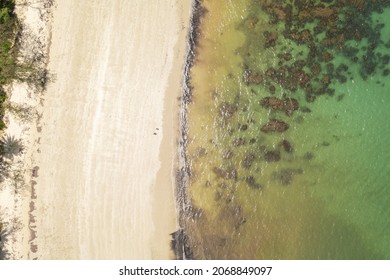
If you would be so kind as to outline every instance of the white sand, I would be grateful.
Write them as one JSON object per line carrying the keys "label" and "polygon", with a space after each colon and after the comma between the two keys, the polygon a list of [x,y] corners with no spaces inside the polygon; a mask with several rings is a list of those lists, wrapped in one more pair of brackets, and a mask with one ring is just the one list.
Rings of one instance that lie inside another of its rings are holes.
{"label": "white sand", "polygon": [[[174,129],[178,106],[174,105],[180,93],[181,68],[184,58],[184,36],[186,29],[182,29],[182,22],[188,23],[189,11],[189,0],[95,1],[59,0],[53,14],[52,35],[50,50],[49,70],[56,75],[55,82],[49,85],[43,104],[42,131],[39,135],[40,145],[36,158],[39,168],[36,189],[37,197],[36,202],[37,210],[33,212],[36,218],[37,239],[33,243],[37,245],[37,252],[29,256],[43,259],[168,259],[173,257],[169,247],[170,233],[176,230],[176,217],[172,176],[176,136]],[[164,102],[167,109],[164,113]]]}

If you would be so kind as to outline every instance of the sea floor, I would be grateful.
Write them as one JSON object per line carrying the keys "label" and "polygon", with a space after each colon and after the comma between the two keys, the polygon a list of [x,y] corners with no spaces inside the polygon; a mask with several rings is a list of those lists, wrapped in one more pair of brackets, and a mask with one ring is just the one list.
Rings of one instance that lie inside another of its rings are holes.
{"label": "sea floor", "polygon": [[202,2],[202,14],[194,64],[191,70],[192,99],[188,107],[188,139],[187,152],[189,171],[188,191],[193,207],[192,215],[187,220],[186,227],[195,258],[216,259],[390,259],[390,151],[388,138],[390,134],[389,86],[390,6],[386,1],[345,1],[344,5],[334,1],[317,1],[312,5],[299,4],[303,1],[283,1],[282,5],[273,1],[206,1]]}

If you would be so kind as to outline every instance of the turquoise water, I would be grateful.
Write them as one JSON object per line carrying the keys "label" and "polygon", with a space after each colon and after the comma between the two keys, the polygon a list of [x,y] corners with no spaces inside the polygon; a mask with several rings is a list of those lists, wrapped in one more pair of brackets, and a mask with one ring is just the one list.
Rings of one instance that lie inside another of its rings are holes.
{"label": "turquoise water", "polygon": [[[302,1],[237,1],[205,1],[201,4],[207,12],[203,14],[195,64],[191,70],[192,101],[188,106],[188,137],[187,154],[190,171],[188,190],[193,207],[192,215],[187,220],[186,227],[195,258],[218,259],[390,259],[390,153],[389,142],[390,130],[389,89],[390,5],[384,1],[347,1],[345,5],[332,1],[316,1],[305,6]],[[277,120],[279,126],[277,131],[273,120]]]}

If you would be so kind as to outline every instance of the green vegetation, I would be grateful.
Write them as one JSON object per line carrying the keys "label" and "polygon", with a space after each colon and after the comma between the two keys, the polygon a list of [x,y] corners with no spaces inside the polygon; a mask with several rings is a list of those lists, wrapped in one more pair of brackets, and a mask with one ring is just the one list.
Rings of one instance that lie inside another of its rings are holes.
{"label": "green vegetation", "polygon": [[[14,11],[15,5],[14,0],[0,0],[0,132],[5,129],[5,124],[3,118],[6,110],[11,109],[6,104],[7,95],[5,87],[15,80],[23,83],[27,83],[33,90],[41,91],[45,89],[46,83],[50,80],[50,76],[45,67],[45,56],[42,43],[36,36],[20,23]],[[23,48],[23,54],[20,52]],[[49,5],[52,2],[48,1]],[[26,3],[21,4],[26,5]]]}
{"label": "green vegetation", "polygon": [[[15,163],[14,158],[23,152],[23,145],[21,140],[14,137],[5,135],[4,130],[6,127],[4,120],[5,111],[18,118],[20,122],[30,121],[33,115],[31,108],[21,104],[11,102],[7,95],[11,87],[13,81],[27,84],[29,89],[37,93],[44,91],[47,83],[52,79],[46,68],[46,56],[44,52],[44,45],[40,38],[26,26],[18,20],[15,10],[15,5],[22,7],[28,7],[39,11],[40,19],[44,21],[48,20],[48,15],[53,4],[54,0],[37,0],[39,1],[21,0],[16,5],[15,0],[0,0],[0,183],[6,179],[11,181],[16,193],[19,188],[24,186],[23,172]],[[0,216],[0,259],[11,258],[9,252],[4,251],[4,244],[10,232],[17,230],[18,223],[14,221],[5,223]],[[8,229],[11,224],[13,229]]]}
{"label": "green vegetation", "polygon": [[15,42],[16,40],[16,35],[18,31],[18,26],[17,19],[14,13],[14,7],[15,5],[14,0],[0,0],[0,131],[4,129],[5,125],[3,121],[4,111],[4,107],[3,105],[6,99],[6,94],[4,88],[4,86],[10,83],[15,76],[17,61],[18,50],[17,50]]}
{"label": "green vegetation", "polygon": [[[9,84],[15,79],[18,65],[17,56],[18,58],[17,35],[20,31],[20,27],[16,15],[14,14],[15,0],[0,0],[0,132],[6,127],[3,119],[5,111],[5,103],[7,96],[5,86]],[[7,159],[12,159],[13,157],[21,152],[22,146],[21,142],[13,137],[7,137],[1,140],[0,155],[0,183],[8,176],[10,168],[10,163]],[[9,258],[9,252],[6,251],[3,245],[7,238],[6,225],[0,220],[0,259],[5,259]]]}

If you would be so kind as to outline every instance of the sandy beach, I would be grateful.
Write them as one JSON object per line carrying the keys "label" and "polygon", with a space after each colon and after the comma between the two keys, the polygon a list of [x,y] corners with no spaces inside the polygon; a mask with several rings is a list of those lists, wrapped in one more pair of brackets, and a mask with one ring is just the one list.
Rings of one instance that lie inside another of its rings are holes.
{"label": "sandy beach", "polygon": [[174,168],[176,149],[180,89],[185,52],[185,41],[190,10],[190,1],[167,0],[163,1],[89,1],[61,0],[56,3],[52,17],[48,69],[55,76],[44,95],[36,134],[38,146],[34,155],[34,209],[31,213],[30,227],[36,230],[30,244],[29,258],[48,259],[170,259],[174,257],[170,247],[170,234],[177,229],[175,201]]}

